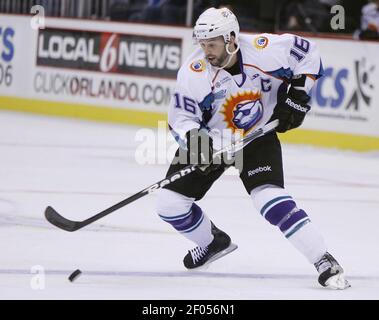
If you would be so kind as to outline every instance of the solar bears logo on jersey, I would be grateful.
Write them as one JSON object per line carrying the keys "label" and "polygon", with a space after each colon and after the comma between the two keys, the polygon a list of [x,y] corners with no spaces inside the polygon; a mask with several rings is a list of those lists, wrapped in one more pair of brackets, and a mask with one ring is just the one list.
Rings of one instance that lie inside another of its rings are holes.
{"label": "solar bears logo on jersey", "polygon": [[190,66],[191,70],[197,72],[201,72],[205,70],[205,61],[203,60],[197,60],[199,61],[194,61]]}
{"label": "solar bears logo on jersey", "polygon": [[254,46],[258,49],[263,49],[267,46],[269,41],[267,37],[262,37],[264,36],[255,38],[254,42]]}
{"label": "solar bears logo on jersey", "polygon": [[263,115],[263,108],[262,104],[260,100],[262,94],[257,90],[255,91],[245,91],[236,95],[232,95],[226,99],[225,103],[223,104],[223,108],[222,112],[224,116],[224,121],[227,123],[227,127],[233,131],[234,134],[238,130],[242,131],[243,135],[247,134],[261,119]]}

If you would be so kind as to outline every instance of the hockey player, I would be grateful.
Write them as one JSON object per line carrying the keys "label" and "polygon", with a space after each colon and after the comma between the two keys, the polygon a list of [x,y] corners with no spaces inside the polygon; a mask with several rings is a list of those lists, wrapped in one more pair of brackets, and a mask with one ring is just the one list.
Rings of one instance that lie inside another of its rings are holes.
{"label": "hockey player", "polygon": [[[176,90],[169,110],[168,119],[170,129],[181,146],[178,150],[176,156],[185,149],[188,162],[202,164],[196,171],[168,185],[158,193],[157,211],[160,217],[197,245],[184,258],[184,266],[189,269],[195,269],[221,257],[237,248],[225,232],[217,228],[195,201],[200,200],[229,165],[224,162],[211,162],[213,151],[225,145],[225,137],[248,133],[263,126],[272,119],[279,119],[278,132],[283,132],[299,127],[310,108],[308,94],[314,83],[322,74],[322,64],[316,45],[309,40],[289,34],[281,35],[264,34],[254,36],[240,35],[237,17],[228,9],[209,8],[200,15],[194,28],[194,39],[201,45],[184,63],[178,73]],[[243,165],[240,169],[240,177],[257,210],[270,223],[278,227],[284,235],[316,268],[319,274],[318,282],[323,286],[336,289],[344,289],[350,286],[344,278],[343,269],[328,251],[323,239],[305,211],[297,207],[295,200],[288,194],[284,186],[281,147],[275,130],[249,144],[242,150]],[[167,176],[189,164],[172,162]]]}

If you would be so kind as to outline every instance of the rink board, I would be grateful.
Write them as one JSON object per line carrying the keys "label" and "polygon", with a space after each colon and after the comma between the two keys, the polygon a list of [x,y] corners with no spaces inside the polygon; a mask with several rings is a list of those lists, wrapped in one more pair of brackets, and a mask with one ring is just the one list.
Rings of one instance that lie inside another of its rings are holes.
{"label": "rink board", "polygon": [[0,109],[26,112],[63,117],[72,117],[80,119],[99,121],[105,122],[118,123],[141,126],[153,127],[157,126],[158,121],[163,121],[167,119],[167,115],[162,113],[156,113],[139,110],[125,109],[111,108],[104,106],[97,106],[81,104],[81,105],[68,103],[42,100],[25,99],[12,97],[0,97]]}
{"label": "rink board", "polygon": [[[67,117],[105,122],[117,123],[151,127],[156,127],[159,121],[167,121],[167,114],[130,110],[124,110],[120,109],[86,105],[77,105],[46,101],[42,101],[5,97],[0,97],[0,110],[4,104],[8,110],[27,112],[49,115]],[[280,134],[280,138],[282,142],[301,144],[308,144],[318,146],[362,151],[379,150],[379,138],[368,136],[330,132],[302,129],[288,132],[284,134]]]}
{"label": "rink board", "polygon": [[[45,29],[32,29],[30,23],[30,17],[6,15],[0,15],[0,109],[5,109],[60,116],[153,127],[157,126],[158,120],[166,120],[170,99],[175,89],[177,71],[194,47],[191,36],[192,30],[187,28],[111,22],[96,22],[88,20],[45,19]],[[312,92],[312,108],[301,129],[281,135],[284,142],[311,144],[357,150],[379,150],[379,91],[374,80],[379,78],[379,58],[376,53],[379,49],[378,43],[333,39],[312,38],[318,45],[322,55],[325,74],[317,83]]]}

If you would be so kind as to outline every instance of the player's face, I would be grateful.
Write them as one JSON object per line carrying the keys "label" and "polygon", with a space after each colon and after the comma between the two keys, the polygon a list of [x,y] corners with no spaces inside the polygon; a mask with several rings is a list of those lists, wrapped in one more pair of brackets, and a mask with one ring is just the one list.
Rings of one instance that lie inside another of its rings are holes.
{"label": "player's face", "polygon": [[224,39],[221,35],[220,37],[204,40],[200,40],[199,43],[205,54],[206,59],[207,59],[212,66],[221,67],[226,60],[228,56],[228,53],[226,52]]}

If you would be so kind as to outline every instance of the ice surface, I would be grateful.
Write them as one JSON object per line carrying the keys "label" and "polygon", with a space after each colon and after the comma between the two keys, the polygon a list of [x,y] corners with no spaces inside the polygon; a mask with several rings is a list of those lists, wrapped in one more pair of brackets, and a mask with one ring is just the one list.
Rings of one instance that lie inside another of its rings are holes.
{"label": "ice surface", "polygon": [[[231,174],[223,176],[213,187],[200,204],[217,226],[226,231],[239,246],[238,250],[211,265],[207,271],[187,272],[181,262],[186,252],[193,245],[155,215],[155,195],[149,195],[117,211],[88,227],[71,234],[51,226],[44,218],[43,213],[47,205],[51,205],[67,218],[82,220],[110,206],[161,179],[168,168],[168,164],[140,165],[135,160],[136,147],[142,144],[134,139],[139,128],[0,111],[0,299],[282,299],[379,299],[379,153],[359,153],[292,145],[283,145],[286,187],[324,235],[330,251],[344,267],[353,288],[343,291],[326,290],[318,285],[316,270],[290,244],[277,229],[267,223],[255,210],[238,177]],[[84,273],[73,284],[68,281],[69,274],[79,267]],[[40,265],[45,272],[44,282],[32,270]]]}

